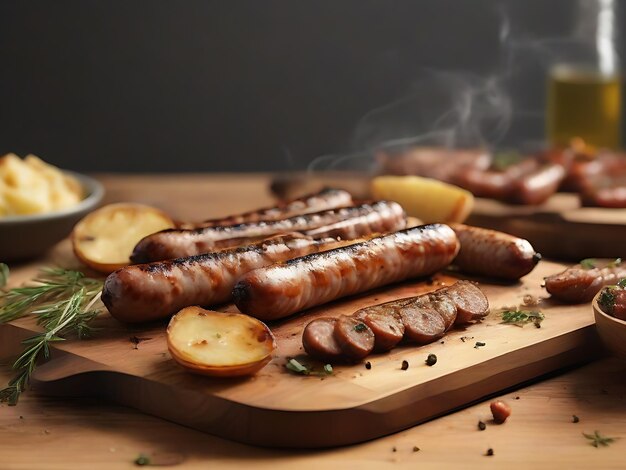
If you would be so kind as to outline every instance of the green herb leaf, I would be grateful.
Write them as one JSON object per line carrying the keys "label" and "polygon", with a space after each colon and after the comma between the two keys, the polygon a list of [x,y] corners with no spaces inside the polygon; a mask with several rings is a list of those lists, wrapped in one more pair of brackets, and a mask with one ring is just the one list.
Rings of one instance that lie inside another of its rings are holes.
{"label": "green herb leaf", "polygon": [[291,359],[286,363],[285,367],[289,370],[298,374],[308,375],[309,371],[310,370],[295,359]]}
{"label": "green herb leaf", "polygon": [[538,328],[545,317],[540,311],[514,310],[505,310],[501,313],[502,319],[502,323],[511,324],[522,327],[526,324],[531,323],[535,324]]}
{"label": "green herb leaf", "polygon": [[616,298],[615,294],[611,288],[607,287],[608,288],[603,288],[601,292],[598,297],[598,303],[602,309],[605,313],[612,314],[615,306]]}
{"label": "green herb leaf", "polygon": [[588,258],[580,261],[580,264],[583,269],[588,270],[592,269],[596,267],[596,259],[592,258]]}
{"label": "green herb leaf", "polygon": [[626,288],[626,278],[622,278],[617,284],[618,286],[622,288]]}
{"label": "green herb leaf", "polygon": [[324,376],[333,374],[333,368],[331,364],[325,364],[321,370],[314,368],[307,364],[303,364],[297,360],[292,358],[284,366],[291,372],[300,375]]}
{"label": "green herb leaf", "polygon": [[10,271],[8,265],[4,263],[0,263],[0,289],[5,287],[8,281],[9,275],[10,275]]}
{"label": "green herb leaf", "polygon": [[43,327],[43,332],[23,341],[25,349],[13,364],[13,369],[17,371],[16,375],[0,393],[0,402],[7,402],[11,405],[16,405],[20,395],[26,388],[38,361],[49,358],[51,343],[65,340],[66,334],[76,334],[80,340],[86,337],[94,330],[89,324],[101,311],[103,307],[99,302],[104,281],[85,277],[81,272],[62,269],[49,269],[41,269],[39,276],[33,281],[33,285],[12,289],[0,295],[0,324],[31,314],[37,316],[37,323]]}
{"label": "green herb leaf", "polygon": [[622,261],[622,259],[620,258],[616,258],[616,259],[608,263],[607,267],[612,268],[616,267],[621,265]]}
{"label": "green herb leaf", "polygon": [[608,437],[602,436],[597,430],[592,434],[582,433],[584,437],[590,440],[591,445],[597,448],[600,446],[607,446],[615,441],[617,438]]}
{"label": "green herb leaf", "polygon": [[353,327],[356,332],[362,332],[366,331],[368,327],[363,323],[359,323]]}

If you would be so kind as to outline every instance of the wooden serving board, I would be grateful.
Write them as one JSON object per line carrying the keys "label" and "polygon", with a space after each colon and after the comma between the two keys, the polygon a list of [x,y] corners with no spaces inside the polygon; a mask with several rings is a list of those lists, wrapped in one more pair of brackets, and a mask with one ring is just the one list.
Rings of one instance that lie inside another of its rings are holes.
{"label": "wooden serving board", "polygon": [[[423,347],[403,346],[385,354],[370,356],[371,369],[366,369],[363,364],[335,366],[331,377],[294,376],[283,367],[289,358],[302,354],[301,335],[302,327],[315,317],[348,314],[364,306],[430,291],[456,280],[453,274],[438,274],[431,280],[414,280],[336,302],[270,325],[277,339],[278,349],[272,362],[253,377],[233,380],[208,378],[187,373],[170,358],[165,341],[165,323],[130,327],[119,323],[105,313],[95,321],[100,329],[93,338],[55,343],[51,360],[36,369],[34,385],[45,393],[70,396],[89,395],[105,398],[212,434],[255,445],[286,447],[321,447],[351,444],[389,434],[467,405],[484,397],[563,368],[590,360],[598,350],[591,305],[565,306],[544,302],[545,321],[539,329],[530,324],[523,328],[500,323],[498,315],[492,312],[482,323],[451,331],[442,340]],[[524,295],[547,297],[541,285],[544,276],[562,270],[564,265],[544,261],[520,283],[509,285],[481,283],[493,309],[521,304]],[[0,346],[14,354],[21,350],[20,341],[38,331],[32,319],[23,319],[0,327]],[[31,278],[40,262],[13,272],[12,285]],[[429,353],[437,354],[437,364],[429,368],[424,362]],[[57,261],[69,256],[66,245]],[[409,370],[401,370],[402,360],[409,362]],[[222,311],[234,311],[235,306],[226,306]],[[140,338],[139,344],[133,344],[132,337]],[[476,347],[476,342],[483,342],[486,346]]]}
{"label": "wooden serving board", "polygon": [[[543,204],[536,206],[523,206],[507,204],[494,200],[476,197],[474,208],[466,223],[473,225],[500,230],[529,240],[538,251],[547,257],[577,262],[585,258],[611,258],[624,257],[624,240],[626,240],[626,209],[580,207],[579,195],[569,193],[556,193]],[[326,186],[344,188],[359,198],[365,199],[370,198],[370,183],[372,175],[355,172],[312,172],[310,173],[288,173],[277,176],[271,186],[273,193],[279,197],[292,198],[307,192],[314,192]]]}

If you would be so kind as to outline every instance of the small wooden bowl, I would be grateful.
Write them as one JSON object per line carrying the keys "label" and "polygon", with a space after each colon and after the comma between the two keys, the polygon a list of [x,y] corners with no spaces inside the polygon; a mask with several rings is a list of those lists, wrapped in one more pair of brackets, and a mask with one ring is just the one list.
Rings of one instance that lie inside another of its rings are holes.
{"label": "small wooden bowl", "polygon": [[603,312],[598,304],[598,299],[600,292],[594,298],[592,303],[597,331],[605,347],[616,356],[626,360],[626,321],[621,320],[611,316]]}

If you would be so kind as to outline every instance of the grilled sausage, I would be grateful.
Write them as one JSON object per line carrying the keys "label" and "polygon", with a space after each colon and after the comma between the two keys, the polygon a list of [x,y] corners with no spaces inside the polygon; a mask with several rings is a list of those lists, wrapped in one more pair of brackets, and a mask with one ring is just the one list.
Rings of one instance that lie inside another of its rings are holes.
{"label": "grilled sausage", "polygon": [[464,272],[509,280],[516,280],[532,271],[541,258],[528,241],[502,232],[459,224],[450,224],[460,241],[461,247],[458,255],[453,263]]}
{"label": "grilled sausage", "polygon": [[555,193],[566,175],[566,170],[563,165],[556,163],[552,163],[543,166],[532,172],[523,176],[512,185],[512,189],[509,201],[519,204],[532,205],[537,205],[544,202]]}
{"label": "grilled sausage", "polygon": [[510,199],[513,189],[514,182],[526,175],[536,170],[539,164],[535,159],[526,159],[516,164],[511,165],[502,171],[475,169],[477,168],[460,169],[455,175],[454,183],[466,189],[476,196],[504,200]]}
{"label": "grilled sausage", "polygon": [[626,265],[622,263],[616,266],[596,267],[590,269],[586,269],[579,265],[569,268],[562,272],[545,278],[545,285],[546,289],[554,298],[567,303],[582,303],[591,301],[595,295],[603,286],[615,284],[622,278],[626,277]]}
{"label": "grilled sausage", "polygon": [[453,285],[442,288],[430,293],[414,297],[400,299],[360,309],[350,317],[343,316],[338,320],[330,318],[323,318],[312,321],[304,329],[302,340],[305,351],[313,357],[323,360],[336,361],[362,359],[371,346],[370,329],[374,337],[374,352],[388,351],[398,344],[403,338],[420,344],[426,344],[441,338],[450,327],[455,323],[464,325],[469,322],[479,320],[489,313],[489,302],[482,292],[474,283],[467,281],[459,281]]}
{"label": "grilled sausage", "polygon": [[460,246],[453,230],[442,224],[430,224],[404,230],[348,246],[310,255],[252,271],[242,276],[234,288],[233,295],[236,304],[240,311],[265,320],[279,319],[299,311],[346,296],[410,278],[429,275],[448,265],[456,255]]}
{"label": "grilled sausage", "polygon": [[244,223],[279,220],[295,216],[337,208],[349,206],[353,204],[352,196],[346,191],[338,189],[326,188],[316,193],[307,195],[290,201],[280,203],[273,207],[259,209],[244,213],[223,218],[206,220],[199,223],[189,223],[181,224],[179,228],[190,229],[194,229],[206,227],[234,225]]}
{"label": "grilled sausage", "polygon": [[377,213],[370,218],[391,218],[396,221],[399,214],[404,214],[402,208],[395,202],[378,201],[371,204],[367,203],[356,206],[318,212],[276,221],[250,223],[228,226],[209,227],[191,230],[177,229],[172,229],[161,231],[143,238],[134,249],[131,259],[134,263],[141,263],[196,255],[213,251],[217,242],[233,238],[268,236],[288,232],[299,232],[310,230],[329,225],[352,218]]}
{"label": "grilled sausage", "polygon": [[344,220],[333,224],[302,232],[305,235],[314,238],[339,238],[345,240],[351,240],[376,233],[381,234],[389,232],[393,232],[404,229],[407,225],[407,219],[402,207],[397,204],[390,204],[386,207],[381,207],[379,211],[367,213],[363,215]]}
{"label": "grilled sausage", "polygon": [[230,299],[233,287],[239,276],[250,270],[277,262],[336,246],[336,239],[315,240],[296,234],[283,236],[279,236],[247,246],[179,259],[124,267],[108,276],[103,287],[102,299],[112,316],[123,322],[134,323],[166,318],[184,307],[195,305],[207,306],[225,302]]}
{"label": "grilled sausage", "polygon": [[318,318],[307,324],[303,332],[302,339],[304,349],[310,356],[323,361],[336,362],[342,360],[342,350],[334,335],[334,330],[336,318]]}

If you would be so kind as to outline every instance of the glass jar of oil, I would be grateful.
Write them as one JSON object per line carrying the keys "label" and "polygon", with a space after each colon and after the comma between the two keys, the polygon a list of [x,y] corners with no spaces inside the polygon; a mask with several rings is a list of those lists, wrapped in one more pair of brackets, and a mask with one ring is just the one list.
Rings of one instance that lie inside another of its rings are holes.
{"label": "glass jar of oil", "polygon": [[621,77],[616,73],[606,74],[588,67],[571,65],[557,65],[550,71],[548,81],[547,108],[546,118],[548,139],[552,145],[561,146],[567,145],[575,138],[579,138],[592,147],[619,148],[621,144]]}

